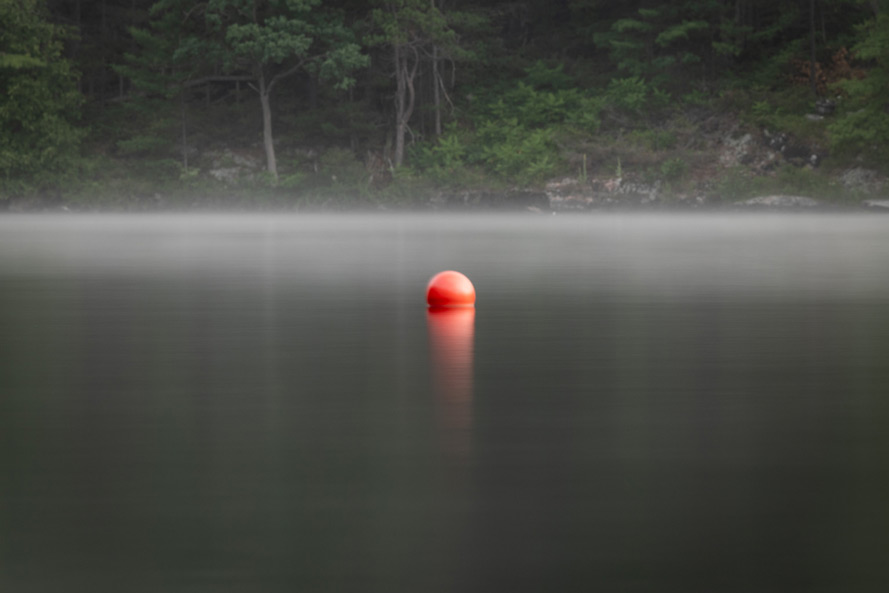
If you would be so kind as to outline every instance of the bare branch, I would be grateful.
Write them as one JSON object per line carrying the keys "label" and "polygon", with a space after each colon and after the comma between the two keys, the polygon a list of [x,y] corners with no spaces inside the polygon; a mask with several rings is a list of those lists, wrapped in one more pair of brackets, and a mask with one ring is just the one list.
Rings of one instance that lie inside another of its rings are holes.
{"label": "bare branch", "polygon": [[303,68],[307,61],[306,59],[302,59],[292,67],[284,71],[273,76],[267,87],[267,92],[271,92],[274,86],[281,80],[293,75]]}

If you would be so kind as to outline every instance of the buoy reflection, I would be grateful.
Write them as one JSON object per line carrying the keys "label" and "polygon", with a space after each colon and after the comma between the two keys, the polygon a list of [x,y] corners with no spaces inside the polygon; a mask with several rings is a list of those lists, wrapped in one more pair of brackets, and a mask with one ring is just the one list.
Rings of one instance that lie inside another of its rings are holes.
{"label": "buoy reflection", "polygon": [[440,427],[446,450],[459,454],[468,453],[470,446],[472,415],[471,410],[473,394],[473,350],[475,309],[471,307],[445,308],[434,308],[427,309],[427,320],[430,342],[433,379]]}

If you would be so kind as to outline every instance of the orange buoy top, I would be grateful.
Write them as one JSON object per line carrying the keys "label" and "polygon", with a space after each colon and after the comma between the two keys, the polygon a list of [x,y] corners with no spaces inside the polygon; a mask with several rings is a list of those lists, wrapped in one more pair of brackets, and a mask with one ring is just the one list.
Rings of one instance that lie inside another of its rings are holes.
{"label": "orange buoy top", "polygon": [[476,296],[474,286],[466,276],[459,272],[449,270],[438,273],[429,281],[427,288],[427,302],[429,307],[474,307]]}

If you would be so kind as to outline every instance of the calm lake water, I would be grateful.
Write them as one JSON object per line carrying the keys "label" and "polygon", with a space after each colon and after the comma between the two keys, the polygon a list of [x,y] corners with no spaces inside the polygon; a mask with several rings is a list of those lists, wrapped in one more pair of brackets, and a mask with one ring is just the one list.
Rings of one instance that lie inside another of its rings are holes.
{"label": "calm lake water", "polygon": [[[889,582],[889,216],[660,216],[231,216],[0,217],[0,590],[7,592],[638,592],[884,592]],[[425,282],[442,269],[459,269],[472,279],[479,295],[475,311],[433,316],[425,308]]]}

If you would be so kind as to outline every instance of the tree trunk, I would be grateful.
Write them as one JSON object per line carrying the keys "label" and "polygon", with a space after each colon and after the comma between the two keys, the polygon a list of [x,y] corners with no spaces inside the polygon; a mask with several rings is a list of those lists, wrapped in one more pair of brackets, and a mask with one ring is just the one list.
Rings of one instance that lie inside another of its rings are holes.
{"label": "tree trunk", "polygon": [[408,124],[413,112],[415,100],[415,94],[414,81],[417,71],[419,60],[415,50],[411,49],[415,55],[412,65],[407,53],[407,47],[397,44],[394,47],[396,70],[396,94],[395,98],[396,112],[394,166],[399,167],[403,164],[405,143],[405,137],[408,131]]}
{"label": "tree trunk", "polygon": [[259,92],[262,110],[263,122],[263,141],[267,162],[267,170],[271,175],[275,185],[278,181],[278,176],[272,129],[272,118],[270,102],[270,95],[271,89],[267,86],[264,73],[259,75]]}
{"label": "tree trunk", "polygon": [[[106,57],[103,52],[101,59],[99,77],[99,81],[100,105],[103,111],[106,105],[107,78],[108,70],[106,61]],[[102,39],[108,39],[107,24],[106,0],[102,0],[100,7],[101,22],[100,29]]]}
{"label": "tree trunk", "polygon": [[181,123],[181,145],[183,168],[186,173],[189,167],[188,158],[187,133],[186,103],[185,102],[184,93],[180,93]]}
{"label": "tree trunk", "polygon": [[316,75],[312,73],[309,73],[307,81],[307,93],[309,108],[313,110],[318,108],[318,90],[319,84]]}
{"label": "tree trunk", "polygon": [[433,75],[433,98],[434,106],[435,128],[435,137],[441,136],[442,132],[441,103],[441,92],[440,85],[441,83],[439,70],[438,47],[433,45],[432,67]]}
{"label": "tree trunk", "polygon": [[404,151],[404,138],[406,131],[406,123],[404,117],[406,97],[406,84],[405,79],[406,73],[402,63],[402,49],[400,45],[395,44],[394,49],[394,53],[396,80],[396,89],[395,102],[396,114],[394,164],[396,168],[402,166]]}
{"label": "tree trunk", "polygon": [[818,97],[818,92],[816,76],[817,59],[816,50],[816,24],[815,9],[816,5],[815,0],[810,0],[810,83],[812,92],[815,97]]}
{"label": "tree trunk", "polygon": [[[73,41],[73,55],[75,60],[79,59],[83,35],[82,14],[82,9],[81,0],[76,0],[75,5],[75,25],[77,33]],[[84,89],[83,84],[83,76],[78,76],[77,79],[78,92],[83,93]]]}

